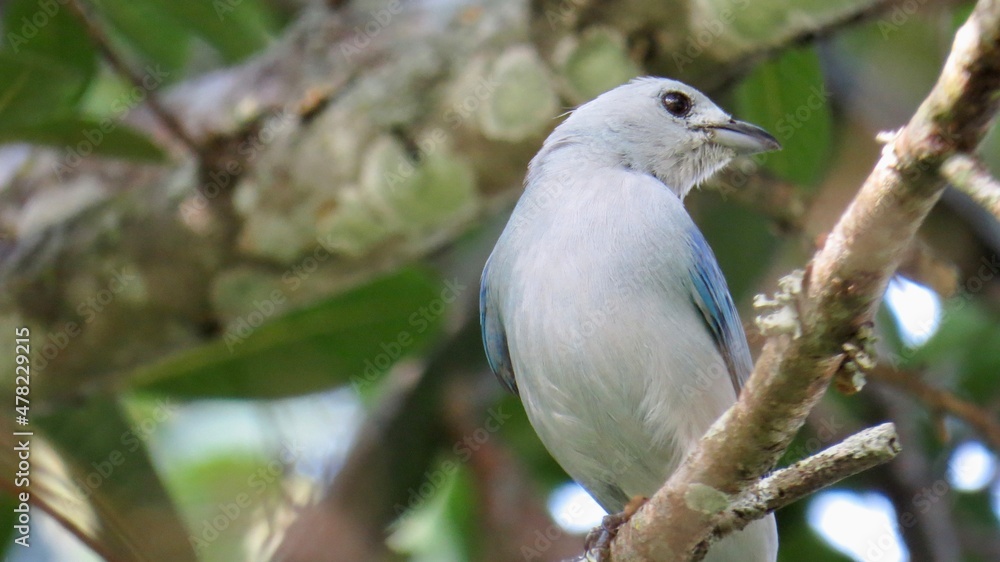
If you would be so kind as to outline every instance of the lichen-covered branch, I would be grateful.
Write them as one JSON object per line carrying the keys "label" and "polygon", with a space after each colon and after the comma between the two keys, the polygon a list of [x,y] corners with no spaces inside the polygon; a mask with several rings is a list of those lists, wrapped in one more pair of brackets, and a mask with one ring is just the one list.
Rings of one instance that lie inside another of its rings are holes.
{"label": "lichen-covered branch", "polygon": [[723,512],[716,519],[716,531],[720,536],[732,531],[742,529],[750,522],[853,475],[893,459],[901,451],[894,425],[889,422],[858,433],[835,445],[817,454],[777,471],[750,487]]}
{"label": "lichen-covered branch", "polygon": [[842,346],[871,321],[886,285],[923,220],[939,198],[945,184],[939,173],[941,165],[954,154],[971,152],[979,144],[996,112],[1000,85],[1000,1],[981,0],[957,34],[953,47],[936,85],[909,122],[885,146],[882,157],[809,266],[801,300],[797,307],[801,336],[781,335],[770,338],[739,401],[716,423],[658,493],[622,528],[612,546],[613,561],[684,561],[701,559],[715,536],[716,511],[696,509],[684,500],[691,486],[708,487],[728,496],[737,495],[752,485],[775,464],[844,361]]}
{"label": "lichen-covered branch", "polygon": [[[286,288],[286,274],[295,275],[295,288],[274,315],[309,305],[442,247],[517,193],[526,164],[562,110],[640,73],[661,70],[690,79],[712,73],[728,55],[772,43],[777,29],[794,36],[867,11],[881,0],[844,0],[769,21],[768,28],[747,36],[737,34],[738,22],[759,17],[749,2],[737,0],[723,12],[692,2],[676,1],[678,11],[642,2],[609,10],[587,3],[544,2],[542,12],[532,12],[527,2],[472,1],[448,18],[407,3],[387,7],[382,1],[353,2],[335,9],[312,2],[267,51],[241,65],[185,80],[151,94],[128,114],[128,122],[168,145],[175,161],[158,166],[106,161],[39,148],[0,195],[0,325],[27,325],[47,338],[37,344],[46,351],[46,364],[38,370],[59,374],[62,383],[41,389],[38,398],[55,408],[79,397],[83,386],[93,393],[125,385],[134,368],[219,337],[253,310],[253,300]],[[677,43],[691,60],[680,73],[664,50],[649,60],[633,50],[633,24],[648,9],[668,20],[655,36]],[[87,301],[123,275],[131,281],[97,315],[80,314]],[[722,25],[727,31],[698,53],[686,50],[691,38]],[[316,251],[325,256],[316,274],[299,279],[296,269]],[[582,15],[550,50],[543,39],[573,17],[565,10]],[[109,61],[128,77],[128,68],[104,48]],[[200,163],[182,145],[202,147]],[[530,41],[533,25],[545,32]],[[92,28],[99,46],[107,42]]]}

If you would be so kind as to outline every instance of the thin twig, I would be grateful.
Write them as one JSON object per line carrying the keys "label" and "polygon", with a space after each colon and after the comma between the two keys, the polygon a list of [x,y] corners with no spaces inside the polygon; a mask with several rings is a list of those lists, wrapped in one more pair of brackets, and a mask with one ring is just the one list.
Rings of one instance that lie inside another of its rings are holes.
{"label": "thin twig", "polygon": [[906,392],[926,404],[928,408],[935,412],[948,414],[963,421],[978,432],[989,444],[994,451],[1000,453],[1000,418],[991,414],[975,404],[958,397],[946,390],[929,385],[914,374],[900,371],[892,368],[879,366],[870,375],[872,379],[882,381]]}
{"label": "thin twig", "polygon": [[942,175],[957,189],[966,194],[978,204],[991,213],[1000,221],[1000,181],[993,177],[987,168],[975,158],[966,154],[956,154],[947,160],[941,168]]}
{"label": "thin twig", "polygon": [[189,135],[181,124],[159,101],[156,95],[144,85],[142,77],[133,71],[111,46],[107,36],[94,19],[88,15],[80,0],[70,0],[66,5],[83,26],[86,32],[106,61],[122,76],[138,88],[146,92],[146,103],[153,114],[160,120],[164,127],[174,135],[194,156],[198,158],[206,165],[211,165],[205,160],[202,147]]}
{"label": "thin twig", "polygon": [[823,451],[776,472],[751,487],[718,516],[717,531],[720,535],[743,528],[750,522],[851,476],[893,459],[901,450],[893,423],[885,423],[878,426],[864,430]]}

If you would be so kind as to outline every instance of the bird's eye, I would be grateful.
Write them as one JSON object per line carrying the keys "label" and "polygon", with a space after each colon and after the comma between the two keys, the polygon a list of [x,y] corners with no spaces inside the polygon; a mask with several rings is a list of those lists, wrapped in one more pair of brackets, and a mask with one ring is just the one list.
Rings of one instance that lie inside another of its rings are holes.
{"label": "bird's eye", "polygon": [[662,106],[671,114],[677,117],[685,117],[690,113],[693,103],[690,97],[681,92],[675,91],[670,91],[663,94],[661,98]]}

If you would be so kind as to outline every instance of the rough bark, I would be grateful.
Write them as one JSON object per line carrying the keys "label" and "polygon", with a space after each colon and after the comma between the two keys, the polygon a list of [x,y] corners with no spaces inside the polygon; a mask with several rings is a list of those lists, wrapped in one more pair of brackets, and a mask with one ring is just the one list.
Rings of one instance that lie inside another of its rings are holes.
{"label": "rough bark", "polygon": [[863,431],[817,454],[797,462],[766,477],[748,489],[726,509],[715,525],[719,533],[723,534],[745,527],[748,523],[848,477],[893,459],[901,451],[894,425],[889,422]]}

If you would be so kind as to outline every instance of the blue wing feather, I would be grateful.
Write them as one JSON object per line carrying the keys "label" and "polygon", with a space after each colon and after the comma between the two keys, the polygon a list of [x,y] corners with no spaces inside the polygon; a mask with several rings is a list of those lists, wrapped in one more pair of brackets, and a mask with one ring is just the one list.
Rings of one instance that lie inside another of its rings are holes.
{"label": "blue wing feather", "polygon": [[490,264],[488,260],[483,272],[480,290],[480,317],[482,336],[487,357],[490,367],[504,387],[514,394],[518,394],[508,347],[507,338],[500,315],[488,289],[488,275]]}
{"label": "blue wing feather", "polygon": [[743,328],[725,280],[712,251],[704,237],[697,229],[692,229],[689,240],[694,257],[694,263],[691,278],[694,290],[692,297],[695,304],[701,312],[727,366],[737,395],[749,376],[753,366],[751,357]]}

